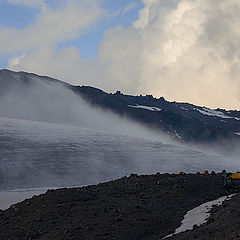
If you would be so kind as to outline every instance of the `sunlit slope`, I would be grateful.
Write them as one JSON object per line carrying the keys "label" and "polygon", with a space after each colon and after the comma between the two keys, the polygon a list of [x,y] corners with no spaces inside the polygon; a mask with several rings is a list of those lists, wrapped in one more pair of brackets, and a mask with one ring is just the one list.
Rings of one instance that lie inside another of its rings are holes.
{"label": "sunlit slope", "polygon": [[206,168],[210,169],[219,170],[228,165],[229,168],[230,163],[220,157],[168,144],[164,144],[159,141],[154,141],[96,130],[75,126],[59,124],[54,124],[14,119],[0,118],[0,175],[1,179],[0,184],[0,189],[26,188],[33,187],[68,186],[97,183],[103,181],[120,177],[132,173],[137,173],[174,172],[181,170],[195,172]]}

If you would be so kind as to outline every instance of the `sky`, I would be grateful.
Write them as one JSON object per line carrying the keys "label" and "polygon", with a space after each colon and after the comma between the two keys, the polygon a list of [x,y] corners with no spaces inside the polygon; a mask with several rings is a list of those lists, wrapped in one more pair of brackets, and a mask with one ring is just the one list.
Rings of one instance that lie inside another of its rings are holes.
{"label": "sky", "polygon": [[95,0],[0,0],[0,69],[7,68],[11,70],[33,72],[38,74],[51,76],[75,85],[91,85],[112,93],[119,90],[127,94],[151,94],[156,97],[164,96],[167,100],[186,102],[213,108],[240,109],[240,0]]}

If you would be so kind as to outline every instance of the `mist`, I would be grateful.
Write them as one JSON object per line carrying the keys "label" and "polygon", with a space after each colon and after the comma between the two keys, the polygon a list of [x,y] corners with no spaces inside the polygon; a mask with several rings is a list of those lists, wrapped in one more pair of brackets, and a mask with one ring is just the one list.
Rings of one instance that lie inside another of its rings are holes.
{"label": "mist", "polygon": [[0,97],[0,116],[5,117],[16,118],[44,122],[68,124],[110,132],[117,134],[144,138],[161,141],[165,143],[169,143],[173,141],[166,135],[160,132],[143,126],[126,118],[118,116],[113,113],[90,105],[79,96],[75,94],[72,90],[67,87],[71,86],[62,82],[34,75],[28,75],[20,76],[17,74],[12,74],[11,77],[14,81],[10,86],[6,86],[7,81],[11,80],[4,78],[4,83],[2,79],[2,85],[7,87]]}
{"label": "mist", "polygon": [[220,171],[224,168],[233,170],[240,166],[235,157],[225,156],[215,149],[205,149],[175,142],[168,136],[155,129],[150,129],[128,119],[120,117],[110,112],[101,110],[86,103],[82,98],[71,91],[65,83],[45,77],[41,77],[31,74],[9,72],[5,77],[0,78],[0,82],[4,89],[1,93],[0,102],[0,153],[2,157],[0,161],[1,169],[0,176],[1,180],[0,189],[11,189],[74,186],[93,184],[121,177],[132,173],[149,174],[160,172],[176,173],[181,170],[188,172],[196,172],[205,169]]}

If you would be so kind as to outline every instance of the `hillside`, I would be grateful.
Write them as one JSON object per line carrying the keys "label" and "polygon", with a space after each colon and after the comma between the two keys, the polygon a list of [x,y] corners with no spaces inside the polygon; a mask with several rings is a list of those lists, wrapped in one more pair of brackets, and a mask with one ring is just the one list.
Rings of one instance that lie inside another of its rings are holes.
{"label": "hillside", "polygon": [[152,95],[142,96],[137,96],[125,95],[118,91],[115,94],[107,93],[103,91],[92,87],[84,86],[72,87],[72,89],[79,94],[92,104],[99,106],[105,109],[109,109],[123,116],[127,116],[133,119],[152,127],[160,129],[174,137],[174,139],[185,142],[199,142],[203,143],[210,142],[222,142],[240,140],[240,111],[227,111],[223,109],[215,109],[215,110],[204,107],[196,106],[188,103],[168,102],[162,97],[158,99],[154,98]]}
{"label": "hillside", "polygon": [[[55,79],[34,74],[22,72],[14,72],[7,70],[0,70],[0,103],[6,101],[8,104],[8,110],[12,108],[8,101],[14,101],[18,103],[19,99],[14,100],[13,96],[9,97],[8,94],[14,90],[18,92],[23,92],[20,102],[26,96],[28,96],[32,86],[35,84],[44,83],[51,87],[59,87],[71,90],[89,103],[103,109],[112,111],[122,116],[131,118],[150,127],[162,130],[173,138],[179,141],[184,142],[202,143],[204,144],[213,143],[226,145],[226,143],[232,144],[239,143],[240,139],[240,111],[233,110],[229,111],[222,109],[209,109],[205,107],[196,106],[188,103],[167,102],[163,97],[156,99],[150,95],[144,96],[132,96],[123,94],[119,91],[113,94],[105,92],[99,89],[88,86],[73,86]],[[1,110],[1,116],[5,117],[4,110]],[[28,105],[23,109],[29,109]],[[49,94],[54,94],[50,90]],[[19,114],[20,118],[24,114]],[[46,92],[45,89],[41,91]]]}
{"label": "hillside", "polygon": [[[190,174],[184,175],[157,174],[155,175],[133,175],[113,181],[92,186],[70,189],[49,190],[46,194],[41,195],[14,205],[0,214],[0,239],[22,240],[37,239],[41,240],[54,239],[74,239],[109,240],[113,239],[118,240],[153,240],[160,239],[173,232],[180,224],[187,211],[205,202],[219,198],[230,193],[223,187],[223,180],[220,175],[212,176],[207,176]],[[226,232],[233,231],[233,229],[230,225]],[[196,238],[203,239],[199,233]],[[190,237],[183,239],[196,239],[190,235]],[[225,240],[234,239],[226,237]],[[225,224],[220,227],[224,229]]]}

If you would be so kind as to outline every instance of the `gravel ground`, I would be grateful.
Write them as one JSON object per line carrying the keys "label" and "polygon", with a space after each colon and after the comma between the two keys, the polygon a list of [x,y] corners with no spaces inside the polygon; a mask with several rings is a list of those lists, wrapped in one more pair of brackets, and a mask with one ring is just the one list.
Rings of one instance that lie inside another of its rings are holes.
{"label": "gravel ground", "polygon": [[[223,185],[223,178],[219,175],[211,176],[207,176],[192,174],[180,175],[164,174],[146,175],[138,176],[133,174],[129,177],[124,177],[117,180],[86,187],[69,189],[50,190],[46,193],[21,202],[0,213],[0,240],[29,240],[38,239],[47,240],[51,239],[58,240],[66,239],[117,240],[158,240],[167,235],[175,231],[176,228],[180,226],[182,220],[187,211],[205,202],[213,200],[233,192],[226,190]],[[194,239],[196,235],[198,239],[234,239],[240,231],[235,230],[231,238],[219,237],[219,232],[214,233],[220,226],[226,237],[233,228],[233,224],[239,229],[240,217],[239,219],[240,210],[234,211],[239,201],[239,197],[237,194],[232,200],[226,203],[221,207],[214,209],[214,215],[211,219],[220,218],[217,220],[209,220],[211,222],[199,228],[181,235],[172,237],[172,239]],[[231,215],[235,219],[229,222],[228,217]],[[226,214],[224,218],[220,217],[222,213]],[[225,226],[230,231],[225,231]],[[213,235],[215,238],[208,238]]]}

